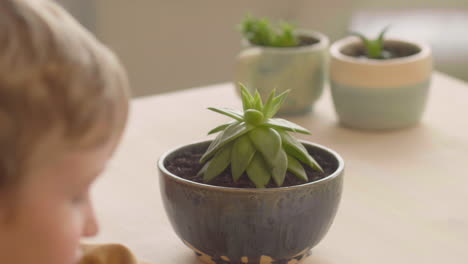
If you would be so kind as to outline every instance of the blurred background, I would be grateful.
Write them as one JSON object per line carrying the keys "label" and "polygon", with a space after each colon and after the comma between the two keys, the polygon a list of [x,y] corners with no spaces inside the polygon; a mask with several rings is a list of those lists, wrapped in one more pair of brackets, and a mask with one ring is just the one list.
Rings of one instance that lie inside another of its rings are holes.
{"label": "blurred background", "polygon": [[245,0],[230,1],[202,0],[198,1],[166,0],[57,0],[102,41],[108,45],[118,54],[129,72],[134,97],[161,93],[222,82],[232,81],[234,59],[240,48],[240,34],[236,30],[236,26],[248,11],[255,16],[266,16],[274,20],[282,19],[291,22],[299,27],[321,31],[334,41],[347,35],[349,31],[359,31],[373,38],[385,25],[392,25],[387,36],[423,41],[428,43],[433,49],[435,69],[461,79],[468,80],[468,0],[374,0],[292,0],[288,1],[268,0],[249,1]]}

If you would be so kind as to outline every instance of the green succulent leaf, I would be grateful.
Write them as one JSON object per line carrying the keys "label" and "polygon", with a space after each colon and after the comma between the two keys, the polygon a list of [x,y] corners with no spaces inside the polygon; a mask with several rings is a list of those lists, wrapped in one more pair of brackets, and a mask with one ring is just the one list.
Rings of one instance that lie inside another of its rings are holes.
{"label": "green succulent leaf", "polygon": [[243,110],[246,111],[247,109],[251,109],[254,108],[254,99],[246,87],[241,83],[239,83],[239,85],[241,89],[241,95],[243,106]]}
{"label": "green succulent leaf", "polygon": [[310,133],[307,129],[302,127],[287,120],[279,118],[272,118],[265,122],[265,125],[272,128],[279,129],[283,129],[288,131],[300,133],[305,134],[310,134]]}
{"label": "green succulent leaf", "polygon": [[380,33],[377,39],[378,42],[383,46],[384,41],[384,37],[386,33],[390,27],[389,25],[385,27]]}
{"label": "green succulent leaf", "polygon": [[308,178],[304,168],[300,162],[293,157],[289,155],[287,155],[288,163],[288,170],[292,173],[298,178],[306,182],[308,181]]}
{"label": "green succulent leaf", "polygon": [[323,172],[322,168],[308,152],[305,147],[301,143],[284,131],[280,131],[283,147],[287,154],[293,157],[294,157],[310,167],[318,171]]}
{"label": "green succulent leaf", "polygon": [[354,35],[360,38],[361,40],[365,45],[366,46],[369,40],[368,41],[367,37],[362,34],[358,32],[351,32],[351,35]]}
{"label": "green succulent leaf", "polygon": [[282,34],[277,35],[276,42],[276,46],[283,47],[297,46],[299,43],[299,41],[294,33],[294,28],[291,24],[284,22],[283,21],[280,25]]}
{"label": "green succulent leaf", "polygon": [[281,137],[277,131],[271,128],[267,127],[258,127],[250,131],[248,135],[257,150],[261,153],[268,165],[273,167],[277,158],[279,152],[281,148]]}
{"label": "green succulent leaf", "polygon": [[269,20],[265,18],[259,19],[258,20],[253,18],[252,17],[250,22],[252,26],[252,31],[248,32],[247,33],[248,38],[252,43],[260,45],[268,45],[273,42],[274,33],[271,29]]}
{"label": "green succulent leaf", "polygon": [[217,152],[211,160],[210,160],[203,177],[204,182],[208,182],[212,180],[221,173],[229,166],[231,158],[232,144],[227,144]]}
{"label": "green succulent leaf", "polygon": [[378,44],[376,44],[379,48],[379,54],[376,54],[374,55],[379,57],[377,58],[383,59],[387,59],[391,57],[392,55],[391,53],[385,50],[385,41],[384,37],[387,31],[390,27],[391,26],[386,26],[380,33],[376,41],[374,41]]}
{"label": "green succulent leaf", "polygon": [[280,150],[278,154],[273,168],[272,169],[272,177],[275,182],[278,186],[282,186],[283,183],[285,179],[287,168],[288,170],[288,160],[287,155],[283,149],[280,149]]}
{"label": "green succulent leaf", "polygon": [[263,159],[260,153],[257,152],[252,159],[246,170],[248,176],[250,180],[254,183],[257,188],[264,188],[269,182],[271,178],[270,170],[269,169],[267,165]]}
{"label": "green succulent leaf", "polygon": [[217,127],[216,127],[208,132],[208,135],[210,135],[224,130],[229,126],[236,123],[241,123],[238,121],[234,121],[232,122],[231,122],[221,125]]}
{"label": "green succulent leaf", "polygon": [[378,53],[378,46],[376,51],[376,49],[375,44],[379,44],[374,41],[368,39],[367,37],[360,33],[356,32],[352,32],[351,34],[356,36],[360,38],[365,48],[366,53],[369,58],[375,58],[379,56],[379,54],[375,54],[376,52]]}
{"label": "green succulent leaf", "polygon": [[238,121],[243,121],[243,114],[240,112],[236,110],[227,108],[221,108],[209,107],[208,109],[215,112],[222,114],[237,120]]}
{"label": "green succulent leaf", "polygon": [[243,135],[236,140],[233,145],[231,156],[231,168],[233,179],[236,183],[237,182],[250,163],[253,157],[256,152],[256,149],[247,135]]}
{"label": "green succulent leaf", "polygon": [[272,114],[274,105],[274,101],[276,92],[276,89],[273,89],[268,98],[265,104],[264,105],[263,110],[263,114],[266,119],[271,118],[275,113]]}
{"label": "green succulent leaf", "polygon": [[255,92],[254,101],[254,108],[259,111],[262,112],[263,110],[263,106],[261,97],[258,91]]}
{"label": "green succulent leaf", "polygon": [[279,23],[279,27],[277,26],[272,26],[269,20],[265,18],[255,18],[248,14],[244,19],[240,25],[240,30],[245,38],[251,43],[256,45],[278,47],[283,47],[298,46],[299,42],[299,38],[295,32],[293,25],[283,22]]}
{"label": "green succulent leaf", "polygon": [[207,161],[209,162],[206,162],[197,174],[197,177],[203,177],[211,160]]}
{"label": "green succulent leaf", "polygon": [[311,157],[304,146],[294,138],[290,136],[288,132],[297,132],[305,134],[311,134],[308,130],[287,120],[278,118],[272,118],[280,108],[290,90],[284,92],[277,96],[274,89],[264,105],[258,91],[253,95],[243,84],[239,84],[243,103],[244,111],[240,112],[226,108],[208,108],[213,111],[234,118],[234,121],[218,126],[211,130],[209,134],[220,132],[200,159],[200,163],[205,163],[198,175],[203,177],[205,182],[209,182],[225,170],[230,164],[233,181],[238,181],[245,171],[257,188],[264,188],[272,178],[277,186],[282,186],[288,170],[301,179],[307,182],[307,176],[303,166],[307,165],[319,171],[323,171],[319,164]]}
{"label": "green succulent leaf", "polygon": [[263,113],[255,109],[249,109],[244,112],[244,119],[247,123],[255,126],[260,124],[263,122],[264,118],[264,117]]}
{"label": "green succulent leaf", "polygon": [[212,141],[207,150],[201,158],[200,161],[205,162],[211,157],[222,147],[226,144],[235,139],[239,137],[253,129],[253,127],[247,125],[243,122],[238,123],[236,122],[229,126]]}
{"label": "green succulent leaf", "polygon": [[384,59],[389,56],[389,55],[385,53],[384,46],[384,36],[388,30],[389,26],[387,26],[380,32],[378,37],[375,39],[369,39],[361,33],[353,32],[351,34],[359,37],[363,43],[363,44],[365,48],[367,57],[371,58],[372,59]]}
{"label": "green succulent leaf", "polygon": [[290,91],[291,90],[286,90],[279,95],[277,96],[273,99],[273,103],[271,109],[272,110],[268,110],[268,114],[265,114],[266,118],[271,118],[276,115],[276,114],[279,110]]}
{"label": "green succulent leaf", "polygon": [[367,46],[367,54],[369,58],[378,59],[382,57],[382,52],[383,48],[380,44],[380,43],[374,40],[372,40],[368,42],[366,46]]}

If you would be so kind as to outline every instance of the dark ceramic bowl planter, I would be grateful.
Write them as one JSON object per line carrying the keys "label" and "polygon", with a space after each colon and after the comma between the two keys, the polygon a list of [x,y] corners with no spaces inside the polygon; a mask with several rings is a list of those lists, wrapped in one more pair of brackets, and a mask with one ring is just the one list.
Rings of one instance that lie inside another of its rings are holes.
{"label": "dark ceramic bowl planter", "polygon": [[333,222],[339,203],[342,191],[344,163],[341,157],[333,151],[317,144],[302,142],[308,151],[328,157],[334,165],[334,172],[321,180],[296,186],[261,189],[221,187],[190,181],[173,174],[166,167],[167,161],[172,159],[180,152],[188,149],[207,150],[210,140],[180,147],[163,154],[159,161],[161,194],[167,215],[176,233],[182,241],[196,253],[204,263],[295,263],[308,255],[311,249],[318,244],[325,235]]}

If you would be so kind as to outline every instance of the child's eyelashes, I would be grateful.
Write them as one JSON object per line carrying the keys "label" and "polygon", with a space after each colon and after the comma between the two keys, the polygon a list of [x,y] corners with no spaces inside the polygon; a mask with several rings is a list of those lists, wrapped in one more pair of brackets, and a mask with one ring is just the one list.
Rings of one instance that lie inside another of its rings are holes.
{"label": "child's eyelashes", "polygon": [[71,199],[71,203],[74,205],[79,205],[89,200],[90,190],[91,187],[94,180],[99,174],[97,173],[92,177],[86,177],[89,179],[83,183],[83,182],[74,186],[73,186],[75,190],[80,190],[79,192],[75,192],[75,194]]}
{"label": "child's eyelashes", "polygon": [[71,203],[74,205],[79,205],[83,203],[86,199],[87,198],[83,195],[78,195],[76,196],[71,199]]}
{"label": "child's eyelashes", "polygon": [[71,202],[74,205],[80,205],[87,201],[88,199],[88,191],[85,191],[81,193],[72,197]]}

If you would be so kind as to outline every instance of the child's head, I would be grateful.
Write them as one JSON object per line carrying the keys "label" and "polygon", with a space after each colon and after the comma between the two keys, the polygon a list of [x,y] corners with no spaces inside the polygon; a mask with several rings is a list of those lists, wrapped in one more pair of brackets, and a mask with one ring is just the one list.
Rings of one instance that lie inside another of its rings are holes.
{"label": "child's head", "polygon": [[127,113],[126,76],[122,67],[114,55],[85,30],[61,8],[49,0],[1,0],[0,5],[0,258],[4,263],[69,264],[73,263],[80,236],[90,236],[98,231],[89,199],[89,187],[95,177],[101,172],[117,143],[124,126]]}

